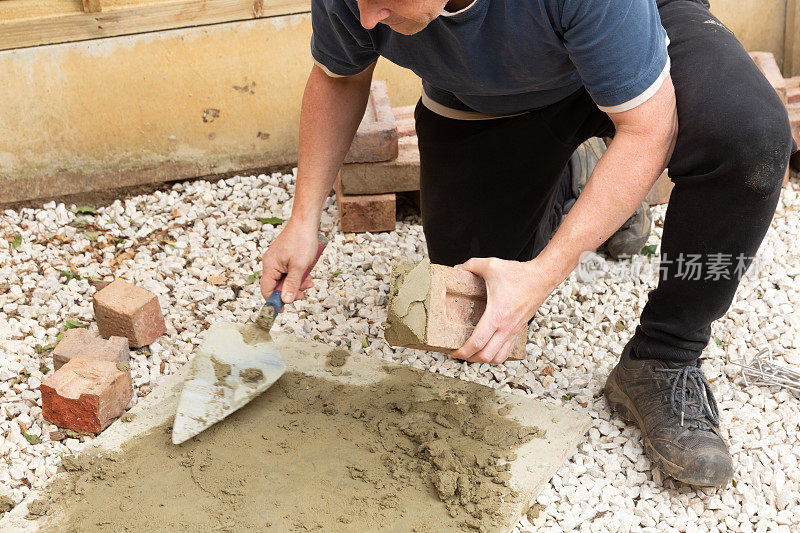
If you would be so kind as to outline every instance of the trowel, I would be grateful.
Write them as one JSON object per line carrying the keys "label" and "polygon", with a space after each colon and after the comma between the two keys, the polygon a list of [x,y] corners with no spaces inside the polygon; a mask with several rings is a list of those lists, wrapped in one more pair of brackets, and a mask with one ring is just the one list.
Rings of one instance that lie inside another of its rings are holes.
{"label": "trowel", "polygon": [[[245,324],[228,322],[212,324],[191,364],[189,375],[183,386],[173,424],[172,438],[173,444],[179,444],[191,438],[245,405],[272,385],[286,371],[286,365],[270,335],[270,331],[275,318],[284,305],[280,297],[285,275],[279,282],[253,323]],[[309,275],[327,244],[327,239],[320,235],[316,257],[304,275],[303,280]]]}

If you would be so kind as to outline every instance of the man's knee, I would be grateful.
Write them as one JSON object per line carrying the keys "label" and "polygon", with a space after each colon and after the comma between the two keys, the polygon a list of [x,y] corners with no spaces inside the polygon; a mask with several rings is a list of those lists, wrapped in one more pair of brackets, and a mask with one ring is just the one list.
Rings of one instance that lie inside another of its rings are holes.
{"label": "man's knee", "polygon": [[705,134],[693,135],[695,146],[681,148],[695,153],[685,159],[693,168],[689,168],[676,159],[684,159],[677,149],[670,166],[670,172],[676,171],[676,178],[683,172],[687,176],[713,177],[724,181],[726,187],[739,189],[742,193],[754,195],[759,198],[770,198],[781,186],[794,145],[787,114],[784,106],[771,104],[752,107],[746,115],[739,113],[721,114],[715,124],[711,126]]}
{"label": "man's knee", "polygon": [[741,129],[739,134],[735,135],[736,143],[731,163],[738,166],[743,177],[742,185],[749,191],[762,198],[770,197],[782,184],[794,145],[786,109],[782,105],[771,109],[765,109],[763,113],[749,124]]}

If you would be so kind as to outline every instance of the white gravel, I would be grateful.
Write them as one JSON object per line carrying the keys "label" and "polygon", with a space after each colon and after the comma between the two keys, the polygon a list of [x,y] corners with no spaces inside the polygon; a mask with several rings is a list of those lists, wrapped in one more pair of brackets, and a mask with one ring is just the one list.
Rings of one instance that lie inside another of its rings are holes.
{"label": "white gravel", "polygon": [[[744,282],[729,313],[715,325],[704,368],[719,402],[723,430],[735,462],[735,487],[697,491],[662,478],[642,452],[639,432],[611,415],[600,392],[605,379],[634,328],[656,276],[645,268],[641,274],[600,258],[599,266],[616,271],[613,275],[571,276],[544,304],[530,330],[527,361],[495,366],[460,363],[439,354],[387,347],[382,335],[391,264],[421,260],[426,249],[418,216],[408,215],[393,232],[378,234],[341,234],[334,200],[328,198],[321,228],[332,240],[314,274],[316,285],[306,300],[286,309],[277,325],[285,331],[422,368],[537,397],[589,413],[594,420],[588,436],[537,499],[543,508],[533,525],[523,517],[518,529],[601,531],[796,531],[800,522],[800,447],[798,443],[800,395],[766,387],[743,387],[735,367],[725,362],[768,345],[788,362],[800,365],[800,258],[795,250],[800,234],[800,196],[787,188],[760,254],[761,272]],[[76,215],[64,204],[47,203],[41,208],[0,213],[0,513],[6,500],[17,502],[55,473],[61,455],[78,451],[89,437],[78,436],[52,442],[50,434],[58,429],[42,420],[38,386],[52,366],[50,354],[38,355],[35,346],[52,344],[68,318],[92,323],[91,297],[95,290],[90,278],[123,277],[157,293],[168,322],[167,332],[155,344],[132,353],[132,369],[138,397],[147,394],[161,378],[185,364],[199,335],[213,321],[249,319],[261,302],[255,273],[260,271],[260,255],[280,230],[256,218],[289,217],[295,176],[277,174],[175,184],[171,190],[118,201],[89,215]],[[665,208],[655,208],[656,228],[650,243],[657,244]],[[639,256],[632,264],[648,266],[649,260]],[[62,271],[79,274],[68,281]]]}

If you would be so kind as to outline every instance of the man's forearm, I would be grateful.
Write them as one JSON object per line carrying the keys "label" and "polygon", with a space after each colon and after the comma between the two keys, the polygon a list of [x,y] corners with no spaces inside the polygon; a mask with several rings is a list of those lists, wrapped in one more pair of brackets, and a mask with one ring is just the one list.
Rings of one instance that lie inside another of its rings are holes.
{"label": "man's forearm", "polygon": [[645,132],[618,131],[613,141],[596,166],[587,185],[557,231],[552,240],[539,256],[541,262],[553,276],[552,280],[557,286],[576,267],[583,252],[595,249],[613,234],[629,217],[643,201],[653,184],[665,167],[671,153],[678,122],[666,127]]}
{"label": "man's forearm", "polygon": [[312,70],[304,93],[301,112],[298,163],[298,174],[291,219],[306,225],[317,227],[325,199],[329,194],[337,173],[351,144],[366,107],[374,65],[358,75],[342,78],[331,78],[315,65]]}

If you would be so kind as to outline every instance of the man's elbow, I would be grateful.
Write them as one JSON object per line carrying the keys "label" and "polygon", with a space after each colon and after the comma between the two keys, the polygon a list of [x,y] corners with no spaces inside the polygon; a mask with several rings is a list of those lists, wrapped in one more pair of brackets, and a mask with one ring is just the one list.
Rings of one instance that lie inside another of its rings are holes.
{"label": "man's elbow", "polygon": [[657,121],[656,129],[663,145],[668,147],[665,163],[670,159],[673,150],[677,139],[679,128],[675,90],[671,80],[671,76],[667,76],[659,90],[654,97],[657,100],[653,103],[660,108],[662,120]]}
{"label": "man's elbow", "polygon": [[677,138],[678,130],[678,119],[675,93],[671,78],[667,76],[658,90],[649,99],[632,109],[619,113],[609,115],[615,124],[617,133],[627,134],[638,138],[644,142],[650,141],[657,145],[670,147],[670,152]]}
{"label": "man's elbow", "polygon": [[665,143],[668,147],[664,162],[664,166],[666,167],[671,157],[676,144],[679,131],[679,122],[676,105],[674,105],[674,98],[672,107],[671,105],[671,110],[666,121],[664,135]]}

